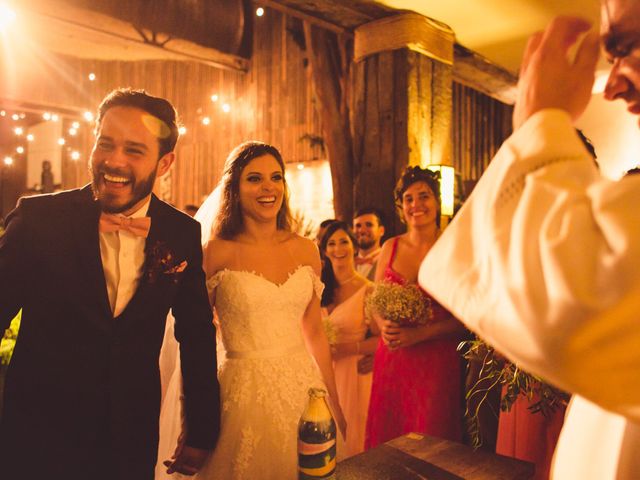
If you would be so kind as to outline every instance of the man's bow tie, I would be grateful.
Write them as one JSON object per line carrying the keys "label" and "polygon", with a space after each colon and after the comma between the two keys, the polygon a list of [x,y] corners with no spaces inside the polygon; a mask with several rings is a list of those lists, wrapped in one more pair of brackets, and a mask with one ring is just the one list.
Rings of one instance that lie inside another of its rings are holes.
{"label": "man's bow tie", "polygon": [[360,257],[356,256],[355,259],[355,264],[357,265],[361,265],[366,264],[373,265],[374,261],[375,260],[371,257]]}
{"label": "man's bow tie", "polygon": [[99,231],[104,233],[115,232],[122,230],[126,231],[134,235],[146,238],[149,232],[151,222],[151,218],[146,216],[138,218],[132,218],[120,216],[112,214],[102,213],[100,217],[99,226]]}

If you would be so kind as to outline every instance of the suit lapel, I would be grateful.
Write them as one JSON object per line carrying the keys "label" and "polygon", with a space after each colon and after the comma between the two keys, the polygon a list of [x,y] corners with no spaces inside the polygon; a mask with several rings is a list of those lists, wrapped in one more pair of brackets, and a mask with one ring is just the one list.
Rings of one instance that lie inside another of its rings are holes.
{"label": "suit lapel", "polygon": [[90,301],[96,305],[100,315],[108,318],[112,317],[100,251],[98,224],[100,213],[99,205],[93,198],[90,186],[85,186],[77,198],[76,207],[72,213],[73,217],[72,222],[74,232],[75,250],[78,255],[84,273],[87,278],[87,291],[92,297]]}

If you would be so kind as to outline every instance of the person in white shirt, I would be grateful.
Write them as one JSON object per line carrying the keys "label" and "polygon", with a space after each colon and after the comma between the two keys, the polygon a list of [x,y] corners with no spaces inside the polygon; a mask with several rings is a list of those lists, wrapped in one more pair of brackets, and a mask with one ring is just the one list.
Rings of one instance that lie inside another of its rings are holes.
{"label": "person in white shirt", "polygon": [[155,178],[164,175],[173,163],[178,131],[175,108],[167,101],[138,90],[118,89],[106,96],[98,109],[95,144],[90,157],[91,184],[79,189],[22,199],[6,219],[6,232],[0,239],[0,332],[4,330],[21,308],[21,327],[5,383],[3,412],[0,421],[0,461],[3,477],[19,480],[36,479],[153,480],[157,454],[160,394],[159,355],[168,310],[172,309],[182,363],[186,435],[168,468],[190,475],[196,472],[217,442],[219,427],[219,387],[216,377],[215,334],[202,265],[200,224],[152,195]]}
{"label": "person in white shirt", "polygon": [[[617,182],[602,178],[575,132],[573,122],[582,114],[590,98],[598,52],[598,37],[585,20],[561,16],[529,41],[521,70],[518,97],[514,113],[514,134],[505,142],[456,218],[424,259],[419,276],[421,285],[476,333],[517,364],[574,394],[555,454],[552,479],[636,479],[640,473],[640,251],[640,223],[637,212],[640,201],[640,176],[629,176]],[[604,95],[608,100],[623,99],[632,115],[640,115],[640,0],[609,0],[602,3],[601,40],[612,67]],[[575,57],[568,53],[577,42]]]}
{"label": "person in white shirt", "polygon": [[357,272],[369,280],[373,282],[375,274],[378,259],[381,249],[381,240],[385,233],[385,229],[382,212],[378,209],[374,207],[365,207],[358,210],[353,219],[353,229],[358,245],[358,252],[355,259]]}

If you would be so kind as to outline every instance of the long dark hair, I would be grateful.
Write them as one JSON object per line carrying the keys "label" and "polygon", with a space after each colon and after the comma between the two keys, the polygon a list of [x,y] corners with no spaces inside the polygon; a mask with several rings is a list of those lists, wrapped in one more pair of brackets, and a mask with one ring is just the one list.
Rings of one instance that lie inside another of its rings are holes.
{"label": "long dark hair", "polygon": [[226,160],[220,184],[222,188],[220,206],[216,217],[214,234],[223,239],[230,240],[240,233],[244,224],[239,195],[239,187],[241,172],[253,159],[268,154],[275,158],[283,172],[284,192],[282,205],[277,215],[277,226],[279,230],[291,231],[292,219],[288,203],[289,197],[288,187],[284,177],[285,165],[280,152],[273,146],[259,141],[249,141],[241,144],[232,150]]}
{"label": "long dark hair", "polygon": [[435,197],[437,205],[436,225],[440,227],[440,212],[441,204],[439,180],[440,176],[439,172],[435,172],[427,169],[423,169],[418,166],[413,166],[406,169],[396,184],[394,191],[394,197],[397,214],[403,223],[405,223],[402,207],[403,201],[403,195],[410,186],[418,182],[422,182],[426,183],[433,193]]}
{"label": "long dark hair", "polygon": [[347,234],[355,251],[356,244],[356,239],[349,225],[342,221],[333,221],[327,228],[320,242],[320,249],[323,255],[323,265],[321,275],[321,279],[325,286],[321,300],[321,306],[327,306],[334,302],[335,291],[338,286],[331,262],[325,253],[329,239],[336,231],[341,230]]}

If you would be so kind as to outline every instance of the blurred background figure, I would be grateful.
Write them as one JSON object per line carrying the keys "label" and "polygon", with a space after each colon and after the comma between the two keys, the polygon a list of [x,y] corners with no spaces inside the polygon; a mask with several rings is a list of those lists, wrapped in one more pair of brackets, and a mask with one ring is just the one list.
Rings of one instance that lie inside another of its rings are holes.
{"label": "blurred background figure", "polygon": [[357,211],[353,220],[353,229],[357,242],[356,270],[362,275],[372,281],[374,280],[378,258],[381,250],[381,242],[385,232],[383,216],[382,212],[378,209],[374,207],[366,207]]}
{"label": "blurred background figure", "polygon": [[194,217],[199,208],[199,207],[193,204],[186,204],[183,209],[184,212],[193,217]]}

